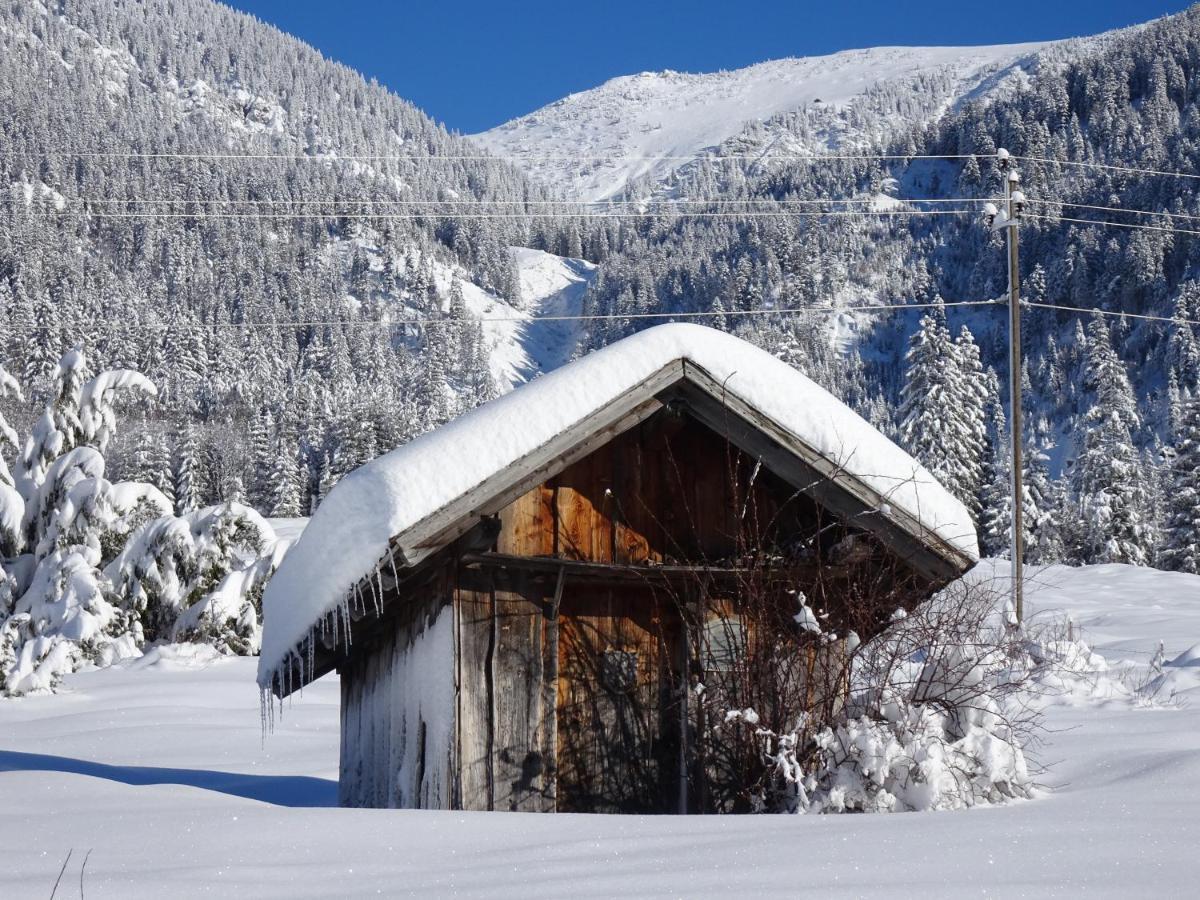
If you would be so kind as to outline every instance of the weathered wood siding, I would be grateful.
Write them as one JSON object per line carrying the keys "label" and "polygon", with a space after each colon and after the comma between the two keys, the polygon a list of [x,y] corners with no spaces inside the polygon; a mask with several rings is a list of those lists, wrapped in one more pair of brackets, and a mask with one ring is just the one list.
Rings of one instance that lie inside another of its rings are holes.
{"label": "weathered wood siding", "polygon": [[557,805],[559,810],[634,813],[676,811],[680,805],[680,727],[682,723],[680,665],[684,655],[679,616],[671,603],[646,588],[581,585],[565,596],[560,612],[559,673],[557,688]]}
{"label": "weathered wood siding", "polygon": [[500,572],[462,572],[458,587],[460,642],[458,728],[462,806],[466,809],[494,809],[514,811],[552,811],[554,807],[554,757],[555,723],[553,695],[557,635],[544,582],[523,575]]}
{"label": "weathered wood siding", "polygon": [[736,554],[746,541],[761,544],[814,525],[820,514],[815,504],[765,469],[755,470],[755,464],[709,429],[690,417],[665,411],[622,434],[501,510],[497,552],[528,556],[551,556],[604,563],[637,563],[669,559],[695,561],[724,559]]}
{"label": "weathered wood siding", "polygon": [[344,807],[451,808],[453,804],[455,686],[454,679],[454,612],[447,590],[435,590],[423,601],[408,598],[398,601],[412,604],[408,615],[389,623],[392,627],[374,637],[369,646],[358,649],[341,670],[341,732],[339,802]]}

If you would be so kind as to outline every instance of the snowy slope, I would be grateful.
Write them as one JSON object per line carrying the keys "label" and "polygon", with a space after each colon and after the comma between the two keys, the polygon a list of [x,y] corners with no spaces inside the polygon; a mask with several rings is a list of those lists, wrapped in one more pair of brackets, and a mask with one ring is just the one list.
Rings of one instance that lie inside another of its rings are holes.
{"label": "snowy slope", "polygon": [[[779,151],[807,154],[860,147],[937,116],[963,98],[989,92],[1010,81],[1022,79],[1050,43],[1031,43],[980,47],[886,47],[846,51],[826,56],[776,60],[732,71],[703,74],[662,71],[615,78],[594,89],[574,94],[473,138],[497,155],[512,156],[536,179],[560,189],[573,199],[597,200],[617,195],[630,180],[645,176],[656,182],[702,154],[740,135],[748,124],[799,110],[808,119],[812,138],[806,141],[783,139],[784,148],[772,146],[783,137],[770,129],[738,144],[737,152],[758,156]],[[873,98],[883,90],[902,99],[906,109],[899,113],[896,102],[874,103]]]}
{"label": "snowy slope", "polygon": [[520,298],[511,304],[470,283],[462,283],[467,309],[482,321],[493,375],[502,391],[506,391],[539,375],[557,368],[569,360],[579,341],[582,331],[581,322],[561,320],[555,317],[578,315],[582,308],[582,298],[597,268],[585,260],[558,256],[539,250],[516,247],[510,250],[518,273]]}
{"label": "snowy slope", "polygon": [[[582,310],[582,298],[598,267],[589,262],[522,247],[508,249],[517,273],[519,296],[511,302],[471,282],[469,274],[463,267],[434,256],[427,258],[443,311],[448,313],[452,284],[458,280],[467,313],[481,322],[491,372],[501,393],[569,361],[583,331],[578,321],[564,321],[555,317],[576,315]],[[362,254],[370,271],[379,280],[385,268],[386,256],[376,231],[364,228],[353,240],[331,240],[324,253],[347,271],[355,253]],[[420,318],[422,311],[407,293],[384,296],[394,319]],[[419,263],[423,257],[417,250],[393,257],[393,265],[402,270],[409,254]],[[358,306],[359,300],[348,294],[342,300],[348,306]]]}
{"label": "snowy slope", "polygon": [[[1122,699],[1102,699],[1103,688],[1062,698],[1047,710],[1048,742],[1036,755],[1053,768],[1043,779],[1054,790],[1039,800],[966,812],[796,817],[642,817],[333,809],[338,749],[338,683],[332,675],[308,687],[263,741],[251,659],[209,661],[176,650],[121,668],[70,676],[63,694],[0,703],[0,897],[47,897],[68,850],[74,850],[58,896],[77,896],[81,859],[90,850],[84,882],[87,898],[234,896],[244,897],[417,896],[588,898],[620,895],[705,897],[810,895],[823,897],[962,896],[1191,897],[1200,881],[1200,819],[1200,667],[1168,667],[1168,678],[1184,704],[1176,708],[1138,708]],[[1118,566],[1039,571],[1029,597],[1033,610],[1066,609],[1114,668],[1126,659],[1142,669],[1161,638],[1170,659],[1200,641],[1200,578]]]}

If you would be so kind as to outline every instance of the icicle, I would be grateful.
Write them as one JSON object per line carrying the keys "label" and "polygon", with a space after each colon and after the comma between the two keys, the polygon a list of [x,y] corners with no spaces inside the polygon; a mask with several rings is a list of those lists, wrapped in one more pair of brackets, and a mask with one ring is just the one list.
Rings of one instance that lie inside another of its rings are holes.
{"label": "icicle", "polygon": [[381,567],[377,566],[376,569],[376,575],[378,583],[379,593],[379,603],[376,612],[377,616],[382,615],[382,608],[384,593],[384,589],[382,581],[382,574]]}
{"label": "icicle", "polygon": [[[373,606],[373,608],[378,615],[379,605],[379,600],[376,594],[374,582],[368,574],[367,578],[367,582],[370,588]],[[365,608],[364,613],[365,615]]]}
{"label": "icicle", "polygon": [[350,611],[347,598],[339,607],[344,618],[345,643],[347,650],[351,646],[352,640]]}

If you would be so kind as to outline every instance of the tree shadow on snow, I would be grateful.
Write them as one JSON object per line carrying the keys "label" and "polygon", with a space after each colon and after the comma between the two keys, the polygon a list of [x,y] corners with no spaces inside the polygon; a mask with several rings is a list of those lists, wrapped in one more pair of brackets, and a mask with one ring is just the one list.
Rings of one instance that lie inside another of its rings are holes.
{"label": "tree shadow on snow", "polygon": [[275,776],[253,775],[206,770],[135,766],[116,766],[59,756],[0,750],[0,772],[42,771],[86,775],[134,786],[159,785],[184,785],[286,807],[331,807],[337,805],[337,783],[330,780],[304,776]]}

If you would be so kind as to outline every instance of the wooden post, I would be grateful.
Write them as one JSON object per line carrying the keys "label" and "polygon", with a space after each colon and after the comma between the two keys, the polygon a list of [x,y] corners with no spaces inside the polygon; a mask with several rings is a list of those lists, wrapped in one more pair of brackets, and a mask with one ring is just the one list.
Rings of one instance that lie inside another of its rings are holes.
{"label": "wooden post", "polygon": [[1022,363],[1018,241],[1018,209],[1014,197],[1014,188],[1020,179],[1006,154],[1000,158],[1005,187],[1006,228],[1008,253],[1010,344],[1010,361],[1009,384],[1011,412],[1010,423],[1012,509],[1011,568],[1014,614],[1018,625],[1023,621],[1023,418],[1021,391]]}

